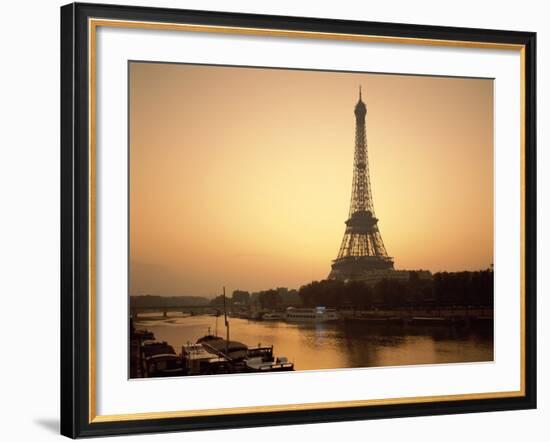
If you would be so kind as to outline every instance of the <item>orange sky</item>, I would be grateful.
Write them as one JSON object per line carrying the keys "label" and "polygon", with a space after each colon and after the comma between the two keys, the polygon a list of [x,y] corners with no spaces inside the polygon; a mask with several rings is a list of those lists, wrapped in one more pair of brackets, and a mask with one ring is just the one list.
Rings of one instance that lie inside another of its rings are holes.
{"label": "orange sky", "polygon": [[354,143],[354,108],[359,84],[363,86],[363,99],[367,106],[367,141],[375,210],[388,254],[394,257],[396,269],[467,270],[487,268],[493,261],[493,84],[492,80],[183,65],[182,64],[130,63],[130,294],[188,295],[218,295],[223,284],[229,289],[258,290],[281,286],[296,288],[311,281],[326,278],[343,236],[350,201]]}

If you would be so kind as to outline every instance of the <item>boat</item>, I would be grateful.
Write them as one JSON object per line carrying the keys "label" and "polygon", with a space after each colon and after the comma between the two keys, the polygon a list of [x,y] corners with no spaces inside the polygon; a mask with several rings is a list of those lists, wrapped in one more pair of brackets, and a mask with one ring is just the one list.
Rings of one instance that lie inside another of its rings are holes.
{"label": "boat", "polygon": [[158,377],[181,376],[186,374],[182,363],[182,359],[176,355],[171,353],[159,353],[161,354],[156,354],[149,357],[145,358],[146,373],[148,377]]}
{"label": "boat", "polygon": [[266,321],[271,320],[279,320],[283,319],[283,315],[279,313],[273,312],[269,313],[264,313],[262,316],[262,320]]}
{"label": "boat", "polygon": [[226,358],[216,355],[208,351],[202,343],[188,343],[182,347],[182,354],[183,366],[187,375],[202,375],[228,373],[232,371],[230,365]]}
{"label": "boat", "polygon": [[143,366],[146,377],[153,377],[180,376],[185,374],[181,357],[177,356],[172,346],[169,345],[165,342],[154,342],[146,341],[141,348]]}
{"label": "boat", "polygon": [[288,307],[285,314],[285,317],[288,322],[320,322],[335,321],[341,319],[335,309],[328,309],[324,307],[306,308],[302,308]]}
{"label": "boat", "polygon": [[[197,340],[197,343],[210,342],[208,341],[218,340],[222,340],[223,338],[216,336],[218,335],[213,335],[209,333],[209,334],[206,335],[202,337]],[[209,330],[210,332],[210,327]]]}
{"label": "boat", "polygon": [[275,358],[273,355],[273,346],[261,346],[260,344],[255,348],[250,348],[245,344],[238,341],[230,340],[230,333],[229,322],[227,318],[227,311],[225,307],[225,287],[223,288],[224,310],[224,319],[226,330],[226,339],[211,334],[209,329],[208,334],[202,337],[197,340],[197,345],[203,346],[200,350],[203,359],[207,358],[202,351],[203,349],[214,356],[227,361],[229,372],[235,373],[248,372],[258,372],[291,371],[294,369],[294,364],[288,361],[286,357]]}
{"label": "boat", "polygon": [[261,346],[260,344],[256,347],[251,348],[241,342],[235,341],[230,341],[217,337],[204,336],[200,343],[205,351],[212,355],[231,363],[231,372],[263,372],[294,371],[294,364],[285,357],[273,357],[273,346]]}
{"label": "boat", "polygon": [[136,339],[140,341],[150,340],[154,340],[154,333],[146,329],[138,328],[135,327],[133,318],[130,318],[130,335],[132,339]]}
{"label": "boat", "polygon": [[148,357],[153,356],[157,354],[175,354],[173,347],[169,345],[166,341],[159,342],[151,340],[147,340],[142,343],[141,349],[143,357]]}
{"label": "boat", "polygon": [[248,316],[248,319],[253,320],[257,320],[261,319],[262,315],[263,314],[259,311],[255,310],[253,312],[252,310]]}
{"label": "boat", "polygon": [[263,346],[258,345],[258,347],[249,349],[245,361],[246,372],[269,372],[290,371],[294,371],[294,364],[285,357],[279,357],[275,358],[273,355],[273,346]]}
{"label": "boat", "polygon": [[142,341],[150,340],[154,340],[155,338],[153,332],[143,329],[137,329],[133,331],[133,337]]}
{"label": "boat", "polygon": [[222,338],[214,336],[206,336],[196,341],[199,343],[209,352],[218,356],[224,357],[231,361],[241,361],[247,357],[248,347],[244,344],[238,341],[226,340]]}

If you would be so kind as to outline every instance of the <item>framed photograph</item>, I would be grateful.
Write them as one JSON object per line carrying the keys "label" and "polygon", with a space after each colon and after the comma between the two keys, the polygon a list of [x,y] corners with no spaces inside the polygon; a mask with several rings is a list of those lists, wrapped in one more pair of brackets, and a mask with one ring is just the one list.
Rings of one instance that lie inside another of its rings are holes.
{"label": "framed photograph", "polygon": [[536,37],[535,33],[105,5],[72,4],[61,7],[61,433],[72,437],[289,424],[536,408],[536,205],[535,79]]}

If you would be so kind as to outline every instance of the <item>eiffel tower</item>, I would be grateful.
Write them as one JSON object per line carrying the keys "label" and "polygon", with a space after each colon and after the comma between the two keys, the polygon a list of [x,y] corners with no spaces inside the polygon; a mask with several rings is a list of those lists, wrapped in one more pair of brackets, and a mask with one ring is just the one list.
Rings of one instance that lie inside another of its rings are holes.
{"label": "eiffel tower", "polygon": [[363,101],[360,86],[359,91],[359,99],[354,110],[356,122],[353,179],[351,200],[349,214],[344,235],[337,258],[332,262],[332,269],[328,278],[347,281],[363,279],[368,272],[393,270],[393,259],[388,256],[378,226],[378,220],[375,215],[370,180],[367,147],[365,121],[367,109]]}

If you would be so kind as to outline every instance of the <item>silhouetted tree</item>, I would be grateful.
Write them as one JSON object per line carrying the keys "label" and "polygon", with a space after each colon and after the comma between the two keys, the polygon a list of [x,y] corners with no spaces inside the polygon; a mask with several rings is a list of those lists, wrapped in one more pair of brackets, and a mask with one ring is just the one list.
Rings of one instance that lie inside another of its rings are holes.
{"label": "silhouetted tree", "polygon": [[432,279],[422,278],[415,272],[411,272],[408,280],[382,279],[372,286],[363,281],[355,281],[347,282],[332,280],[314,281],[301,287],[298,292],[303,304],[307,306],[324,306],[332,308],[371,308],[377,306],[403,307],[410,305],[478,305],[493,306],[493,274],[491,270],[475,272],[443,272],[434,274]]}

